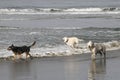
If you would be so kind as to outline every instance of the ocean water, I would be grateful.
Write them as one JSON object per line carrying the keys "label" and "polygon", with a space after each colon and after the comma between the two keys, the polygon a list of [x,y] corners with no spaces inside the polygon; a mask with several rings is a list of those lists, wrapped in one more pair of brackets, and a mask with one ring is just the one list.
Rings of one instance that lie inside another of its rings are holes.
{"label": "ocean water", "polygon": [[[49,56],[60,56],[76,54],[80,54],[89,52],[89,51],[86,47],[86,43],[90,40],[91,40],[97,43],[104,43],[106,46],[108,51],[109,50],[120,49],[120,1],[118,0],[64,0],[33,0],[0,0],[0,57],[7,57],[13,55],[11,51],[7,51],[7,47],[11,45],[12,44],[16,45],[16,46],[29,45],[33,43],[33,41],[37,41],[36,45],[32,48],[30,53],[34,56],[38,57]],[[66,36],[70,37],[74,36],[84,40],[84,42],[79,43],[80,49],[76,49],[73,53],[70,48],[63,42],[62,38]]]}

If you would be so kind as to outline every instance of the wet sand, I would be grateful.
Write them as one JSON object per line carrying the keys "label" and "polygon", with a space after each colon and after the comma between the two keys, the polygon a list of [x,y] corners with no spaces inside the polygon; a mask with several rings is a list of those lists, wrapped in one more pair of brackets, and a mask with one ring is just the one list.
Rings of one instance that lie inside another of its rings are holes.
{"label": "wet sand", "polygon": [[58,57],[40,58],[36,58],[32,60],[24,61],[26,60],[21,60],[16,62],[12,61],[1,61],[0,64],[0,80],[120,80],[120,50],[115,50],[117,51],[113,51],[107,52],[107,56],[106,60],[102,59],[101,60],[98,54],[97,59],[98,60],[92,61],[90,58],[90,54],[86,54],[76,55],[64,57]]}

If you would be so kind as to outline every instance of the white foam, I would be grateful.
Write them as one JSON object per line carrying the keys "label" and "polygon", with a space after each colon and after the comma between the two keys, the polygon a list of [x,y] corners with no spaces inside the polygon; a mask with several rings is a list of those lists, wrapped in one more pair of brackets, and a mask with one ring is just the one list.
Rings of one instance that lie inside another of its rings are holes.
{"label": "white foam", "polygon": [[110,41],[105,43],[104,43],[107,49],[109,50],[113,50],[120,49],[120,41]]}
{"label": "white foam", "polygon": [[68,9],[63,11],[74,12],[74,11],[77,12],[83,12],[81,11],[86,12],[91,12],[95,11],[98,12],[103,10],[100,8],[83,8],[79,9],[73,8]]}
{"label": "white foam", "polygon": [[[44,57],[59,56],[68,56],[76,54],[90,53],[89,49],[87,49],[86,45],[88,44],[86,43],[81,43],[80,45],[79,43],[79,48],[74,50],[73,50],[67,46],[65,45],[61,45],[57,47],[52,47],[50,48],[46,47],[36,48],[32,48],[30,54],[34,57]],[[104,43],[107,49],[107,51],[120,49],[120,41],[108,41],[110,42],[104,42],[103,45]],[[12,51],[9,51],[5,49],[1,49],[0,52],[0,57],[5,57],[5,58],[10,56],[14,56],[13,55]]]}
{"label": "white foam", "polygon": [[7,51],[9,50],[4,49],[0,50],[0,57],[5,57],[5,58],[9,56],[13,56],[12,52],[10,51],[11,52]]}
{"label": "white foam", "polygon": [[64,9],[50,8],[35,8],[37,9],[31,8],[22,9],[8,8],[9,9],[6,8],[4,9],[0,9],[0,14],[29,14],[27,15],[34,14],[55,14],[53,15],[58,14],[56,15],[63,14],[119,14],[120,13],[119,9],[115,8],[117,9],[110,10],[113,8],[109,8],[105,10],[104,8],[72,8]]}
{"label": "white foam", "polygon": [[41,34],[39,32],[31,32],[29,33],[30,35]]}

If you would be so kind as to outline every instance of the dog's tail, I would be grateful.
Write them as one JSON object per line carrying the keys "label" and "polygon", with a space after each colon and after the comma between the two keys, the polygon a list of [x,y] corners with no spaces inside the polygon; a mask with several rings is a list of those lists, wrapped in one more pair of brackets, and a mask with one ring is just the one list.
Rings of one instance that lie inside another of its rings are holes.
{"label": "dog's tail", "polygon": [[28,46],[30,47],[34,46],[36,43],[36,41],[34,41],[32,45]]}

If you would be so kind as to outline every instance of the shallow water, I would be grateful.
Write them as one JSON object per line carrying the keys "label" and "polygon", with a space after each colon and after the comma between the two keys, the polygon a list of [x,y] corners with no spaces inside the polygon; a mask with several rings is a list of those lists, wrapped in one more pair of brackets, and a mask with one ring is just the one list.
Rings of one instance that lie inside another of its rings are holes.
{"label": "shallow water", "polygon": [[24,60],[18,60],[17,62],[9,61],[1,61],[0,64],[0,76],[2,80],[119,80],[120,78],[119,74],[120,74],[119,66],[120,62],[119,63],[120,57],[119,50],[117,51],[115,51],[107,52],[107,56],[106,60],[102,59],[101,60],[98,54],[97,59],[98,60],[92,61],[90,58],[90,54],[72,55],[74,56],[62,57],[38,58],[31,60],[26,61]]}

